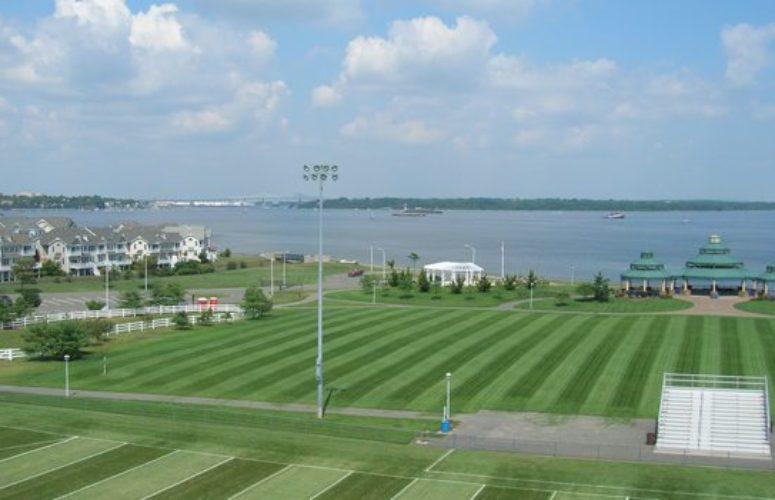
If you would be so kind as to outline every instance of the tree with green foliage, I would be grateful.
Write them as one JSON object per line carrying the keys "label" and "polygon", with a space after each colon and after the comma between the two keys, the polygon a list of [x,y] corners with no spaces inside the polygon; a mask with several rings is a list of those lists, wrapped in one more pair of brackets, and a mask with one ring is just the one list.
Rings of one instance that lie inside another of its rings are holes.
{"label": "tree with green foliage", "polygon": [[518,282],[518,277],[515,275],[505,275],[503,285],[505,290],[511,291],[515,290]]}
{"label": "tree with green foliage", "polygon": [[599,302],[607,302],[610,298],[611,292],[609,284],[609,280],[603,276],[603,274],[599,272],[595,277],[592,286],[594,290],[594,299]]}
{"label": "tree with green foliage", "polygon": [[119,298],[119,307],[127,309],[137,309],[143,307],[143,299],[139,292],[134,290],[129,290],[122,293]]}
{"label": "tree with green foliage", "polygon": [[133,262],[131,267],[137,277],[145,277],[146,262],[147,263],[148,275],[151,276],[158,274],[159,269],[158,266],[158,261],[156,257],[148,255],[150,256],[142,257],[138,258]]}
{"label": "tree with green foliage", "polygon": [[221,253],[221,257],[226,258],[230,258],[232,255],[232,251],[229,249],[231,248],[225,248]]}
{"label": "tree with green foliage", "polygon": [[589,299],[595,295],[595,290],[594,286],[590,283],[586,282],[581,282],[576,287],[576,293],[585,299]]}
{"label": "tree with green foliage", "polygon": [[24,300],[30,307],[35,308],[39,307],[42,303],[41,290],[36,288],[25,288],[19,290],[20,298]]}
{"label": "tree with green foliage", "polygon": [[186,313],[182,311],[177,313],[173,317],[173,322],[176,329],[181,330],[186,330],[191,328],[190,322]]}
{"label": "tree with green foliage", "polygon": [[205,264],[209,263],[210,261],[207,254],[206,250],[203,249],[198,256],[200,263]]}
{"label": "tree with green foliage", "polygon": [[12,313],[15,318],[21,318],[31,313],[35,308],[22,297],[17,298],[12,307]]}
{"label": "tree with green foliage", "polygon": [[184,301],[186,291],[179,283],[171,282],[165,285],[159,284],[154,284],[151,289],[151,303],[155,305],[178,305]]}
{"label": "tree with green foliage", "polygon": [[36,274],[35,267],[36,263],[34,259],[30,257],[25,257],[17,260],[12,266],[12,273],[14,277],[14,280],[20,283],[22,288],[26,285],[36,283]]}
{"label": "tree with green foliage", "polygon": [[62,321],[54,323],[43,323],[30,326],[22,335],[25,342],[24,350],[29,354],[45,359],[62,359],[67,353],[73,360],[83,356],[83,349],[89,344],[89,334],[82,324],[75,321]]}
{"label": "tree with green foliage", "polygon": [[391,268],[390,273],[389,273],[387,282],[390,287],[397,287],[399,284],[401,280],[401,276],[399,272],[399,271],[394,268]]}
{"label": "tree with green foliage", "polygon": [[238,266],[238,263],[235,261],[229,261],[228,263],[227,261],[226,269],[229,270],[236,270]]}
{"label": "tree with green foliage", "polygon": [[408,268],[401,272],[399,278],[398,287],[402,292],[400,298],[409,298],[412,296],[411,292],[413,288],[413,282],[412,275]]}
{"label": "tree with green foliage", "polygon": [[111,321],[104,319],[95,319],[81,322],[81,326],[85,329],[88,337],[95,343],[101,343],[106,335],[113,329],[113,324]]}
{"label": "tree with green foliage", "polygon": [[525,278],[524,282],[526,287],[530,290],[535,289],[538,285],[540,280],[538,276],[534,271],[535,270],[530,269],[528,274]]}
{"label": "tree with green foliage", "polygon": [[387,267],[392,270],[395,269],[395,261],[394,259],[390,259],[386,261],[386,263]]}
{"label": "tree with green foliage", "polygon": [[414,274],[416,271],[416,264],[418,260],[419,262],[420,256],[416,252],[412,252],[408,255],[408,259],[412,262],[412,268]]}
{"label": "tree with green foliage", "polygon": [[15,312],[13,308],[13,303],[9,301],[3,300],[4,297],[0,297],[0,329],[2,329],[2,325],[10,322],[15,319]]}
{"label": "tree with green foliage", "polygon": [[41,264],[40,271],[41,276],[54,277],[60,277],[66,275],[60,263],[56,261],[52,260],[46,260]]}
{"label": "tree with green foliage", "polygon": [[426,272],[425,269],[421,269],[418,275],[417,282],[417,286],[418,290],[422,293],[426,293],[430,291],[431,285]]}
{"label": "tree with green foliage", "polygon": [[253,286],[246,289],[242,303],[242,307],[247,318],[252,319],[260,319],[271,311],[273,305],[271,300],[265,295],[262,289],[254,286]]}
{"label": "tree with green foliage", "polygon": [[488,293],[492,287],[492,283],[489,279],[486,274],[483,274],[477,282],[477,288],[479,292],[484,293]]}
{"label": "tree with green foliage", "polygon": [[104,301],[96,300],[89,300],[84,303],[89,311],[97,311],[102,310],[105,306],[106,305]]}
{"label": "tree with green foliage", "polygon": [[360,284],[364,293],[372,293],[377,281],[377,278],[371,275],[365,274],[360,278]]}
{"label": "tree with green foliage", "polygon": [[570,300],[570,296],[568,292],[563,291],[558,293],[557,294],[555,298],[555,304],[558,306],[563,307],[568,305]]}
{"label": "tree with green foliage", "polygon": [[207,308],[201,311],[198,321],[198,323],[204,326],[211,326],[213,323],[213,319],[214,315],[212,309]]}
{"label": "tree with green foliage", "polygon": [[459,276],[449,284],[449,289],[452,294],[460,294],[464,291],[465,283],[463,276]]}

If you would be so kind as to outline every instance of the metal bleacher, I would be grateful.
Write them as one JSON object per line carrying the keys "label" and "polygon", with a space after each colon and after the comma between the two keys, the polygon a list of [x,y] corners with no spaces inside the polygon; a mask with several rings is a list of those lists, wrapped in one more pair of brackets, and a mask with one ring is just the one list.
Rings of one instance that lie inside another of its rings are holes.
{"label": "metal bleacher", "polygon": [[768,392],[767,377],[722,376],[665,373],[663,380],[662,397],[659,411],[656,452],[771,458],[770,432],[771,428]]}

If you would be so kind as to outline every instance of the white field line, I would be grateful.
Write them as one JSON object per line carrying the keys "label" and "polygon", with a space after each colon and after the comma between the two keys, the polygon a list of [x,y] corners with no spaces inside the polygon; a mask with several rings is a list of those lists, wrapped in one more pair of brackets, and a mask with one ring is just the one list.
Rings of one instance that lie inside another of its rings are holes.
{"label": "white field line", "polygon": [[402,495],[413,485],[419,480],[419,478],[415,478],[406,485],[389,500],[394,500],[398,498]]}
{"label": "white field line", "polygon": [[[529,482],[550,485],[561,485],[565,486],[634,491],[648,493],[680,494],[687,496],[723,498],[733,500],[775,500],[775,497],[767,497],[724,495],[705,493],[648,489],[624,486],[599,485],[512,477],[495,476],[458,472],[428,470],[430,467],[425,471],[434,474],[443,474],[510,481]],[[414,479],[414,476],[404,476],[385,474],[375,472],[351,470],[333,467],[308,464],[280,462],[243,457],[235,457],[222,454],[196,450],[168,448],[152,446],[158,448],[173,451],[177,450],[192,453],[220,457],[228,459],[237,458],[244,460],[266,463],[344,472],[355,472],[374,476],[407,479]],[[423,480],[451,483],[475,485],[480,485],[482,481],[443,479],[423,477]],[[496,487],[526,491],[540,491],[548,493],[556,490],[547,488],[541,489],[524,486],[510,486],[498,485]],[[125,444],[136,444],[140,446],[150,446],[142,443],[129,443],[111,439],[81,436],[72,436],[65,441],[76,438],[96,440]],[[0,428],[5,428],[60,435],[52,432],[23,427],[0,425]],[[430,466],[434,467],[455,450],[451,449]],[[647,500],[651,497],[628,495],[629,500]],[[586,493],[615,498],[624,497],[624,495],[593,493]],[[560,490],[564,494],[583,494],[583,492],[577,492],[566,490]],[[39,448],[31,451],[36,451],[43,448]]]}
{"label": "white field line", "polygon": [[454,448],[449,450],[443,454],[441,456],[425,469],[425,472],[431,472],[433,468],[439,464],[456,450]]}
{"label": "white field line", "polygon": [[7,457],[0,460],[0,464],[1,463],[23,456],[42,450],[56,446],[62,444],[69,442],[77,438],[79,436],[71,436],[71,437],[40,447],[24,452]]}
{"label": "white field line", "polygon": [[485,484],[481,484],[481,485],[470,498],[469,500],[473,500],[483,491],[486,486]]}
{"label": "white field line", "polygon": [[175,450],[154,459],[135,466],[103,479],[93,483],[91,483],[83,487],[56,498],[55,500],[57,500],[65,498],[93,487],[136,470],[170,456],[178,452],[178,450]]}
{"label": "white field line", "polygon": [[[429,473],[438,474],[444,474],[501,480],[508,481],[514,481],[573,487],[595,488],[613,490],[627,490],[650,493],[692,496],[732,499],[749,500],[775,500],[775,497],[762,497],[742,495],[722,495],[715,493],[689,492],[683,491],[636,488],[625,486],[597,485],[585,483],[576,483],[548,480],[530,479],[515,477],[492,476],[488,475],[459,472],[441,471],[428,471]],[[625,495],[613,495],[617,497]]]}
{"label": "white field line", "polygon": [[174,483],[163,488],[144,497],[142,500],[145,500],[161,493],[169,490],[177,486],[214,469],[219,466],[224,464],[234,459],[234,457],[230,457],[219,462],[196,473]]}
{"label": "white field line", "polygon": [[330,490],[350,476],[354,471],[349,471],[344,475],[340,478],[317,493],[309,498],[309,500],[313,500],[326,492]]}
{"label": "white field line", "polygon": [[270,480],[293,467],[292,465],[288,465],[267,476],[252,484],[246,488],[231,496],[226,500],[231,500],[236,498],[256,487]]}
{"label": "white field line", "polygon": [[549,499],[550,500],[555,500],[556,496],[558,492],[556,489],[551,495]]}
{"label": "white field line", "polygon": [[99,452],[97,452],[87,456],[62,465],[47,470],[33,475],[19,480],[1,487],[0,490],[1,491],[17,484],[36,478],[55,471],[84,461],[114,450],[126,445],[128,443],[122,443],[115,446]]}
{"label": "white field line", "polygon": [[22,448],[25,448],[31,446],[51,444],[56,444],[63,440],[59,439],[57,440],[50,440],[33,442],[11,446],[4,447],[0,448],[0,451],[4,451]]}

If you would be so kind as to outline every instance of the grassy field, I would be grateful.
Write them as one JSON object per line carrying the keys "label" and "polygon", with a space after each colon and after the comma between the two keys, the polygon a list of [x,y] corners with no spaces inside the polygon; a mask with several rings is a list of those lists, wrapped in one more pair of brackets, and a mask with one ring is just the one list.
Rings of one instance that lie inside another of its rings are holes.
{"label": "grassy field", "polygon": [[[326,380],[329,387],[344,389],[332,399],[332,405],[416,410],[437,413],[442,402],[444,373],[453,372],[453,394],[457,411],[473,412],[480,409],[532,411],[624,417],[653,417],[657,410],[662,375],[665,371],[737,375],[768,375],[775,380],[775,321],[767,319],[639,315],[613,316],[465,310],[412,309],[360,307],[331,309],[326,314]],[[277,311],[268,319],[178,332],[150,333],[136,341],[130,336],[109,342],[84,359],[70,364],[72,388],[306,403],[314,402],[315,309]],[[61,362],[16,361],[0,364],[0,383],[62,387]],[[108,356],[108,376],[102,375],[102,355]]]}
{"label": "grassy field", "polygon": [[775,315],[775,301],[771,300],[753,300],[737,303],[734,307],[740,310],[760,314]]}
{"label": "grassy field", "polygon": [[[645,313],[677,311],[694,307],[690,302],[678,299],[648,298],[637,299],[619,298],[613,298],[606,302],[599,302],[591,300],[573,299],[564,305],[558,305],[554,299],[546,299],[533,302],[533,310],[559,311],[593,312],[604,313]],[[519,304],[519,308],[529,308],[529,303]]]}
{"label": "grassy field", "polygon": [[[149,282],[163,284],[170,282],[178,283],[187,289],[239,288],[254,285],[268,284],[270,279],[270,266],[264,262],[261,266],[254,262],[251,267],[229,271],[221,268],[213,273],[183,276],[157,277],[149,276]],[[31,286],[50,293],[100,291],[104,290],[104,278],[96,277],[74,277],[69,282],[62,279],[57,283],[51,278],[43,278],[36,284]],[[313,263],[288,264],[286,268],[286,279],[288,283],[299,284],[311,284],[317,282],[317,264]],[[112,288],[117,291],[140,290],[144,285],[144,280],[142,276],[127,280],[122,278],[113,280]],[[348,264],[326,263],[324,267],[324,275],[344,274],[354,266]],[[0,294],[14,293],[19,285],[11,283],[2,283],[0,287]],[[282,274],[282,264],[275,264],[275,285],[281,284]]]}
{"label": "grassy field", "polygon": [[[775,476],[770,472],[688,467],[639,463],[618,463],[483,452],[448,451],[408,444],[408,440],[425,422],[368,421],[339,416],[321,423],[306,415],[269,415],[284,424],[268,423],[264,412],[153,403],[117,402],[0,394],[3,410],[0,414],[0,498],[53,498],[65,495],[72,499],[201,498],[373,499],[430,499],[511,498],[545,500],[579,499],[689,499],[767,497],[775,490]],[[364,428],[373,430],[369,434],[357,431]]]}
{"label": "grassy field", "polygon": [[[488,293],[481,293],[473,289],[467,290],[460,294],[453,294],[446,288],[440,288],[437,294],[432,291],[427,293],[421,293],[415,290],[410,295],[396,289],[377,290],[376,303],[398,304],[437,307],[494,307],[506,302],[528,299],[528,290],[524,288],[509,291],[499,287],[494,287]],[[354,301],[371,303],[373,299],[373,293],[360,290],[333,291],[325,295],[327,299],[345,301]],[[568,287],[558,285],[539,288],[533,292],[535,297],[545,297],[552,296]]]}

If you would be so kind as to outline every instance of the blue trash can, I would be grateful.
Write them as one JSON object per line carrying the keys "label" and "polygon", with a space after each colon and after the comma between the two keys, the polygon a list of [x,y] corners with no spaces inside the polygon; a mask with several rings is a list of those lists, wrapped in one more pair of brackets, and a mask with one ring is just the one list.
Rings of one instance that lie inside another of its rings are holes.
{"label": "blue trash can", "polygon": [[440,431],[443,433],[447,433],[451,431],[452,430],[452,426],[450,421],[449,420],[445,420],[441,422]]}

